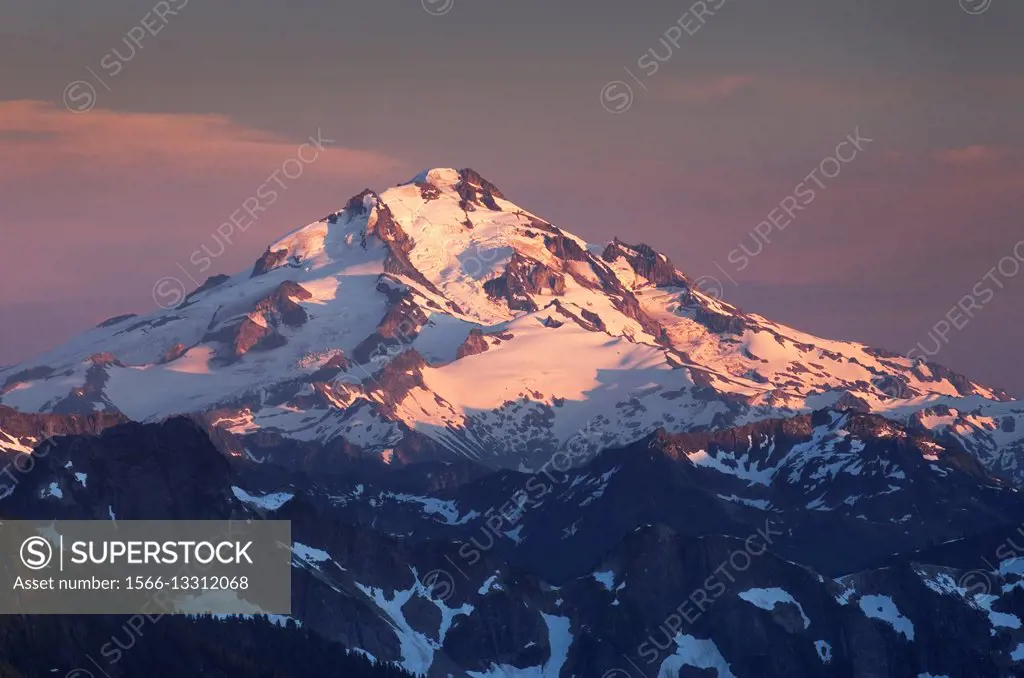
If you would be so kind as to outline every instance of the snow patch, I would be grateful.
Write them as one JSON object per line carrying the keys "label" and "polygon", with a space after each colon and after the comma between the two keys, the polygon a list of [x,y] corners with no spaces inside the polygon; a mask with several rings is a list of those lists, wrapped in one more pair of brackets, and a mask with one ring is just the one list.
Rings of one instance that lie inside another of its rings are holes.
{"label": "snow patch", "polygon": [[611,571],[603,571],[601,572],[596,572],[591,575],[594,579],[603,585],[606,590],[610,592],[614,590],[615,584],[615,573]]}
{"label": "snow patch", "polygon": [[243,489],[233,485],[231,488],[234,495],[238,500],[246,504],[265,510],[273,511],[279,509],[294,497],[294,493],[281,492],[273,493],[260,496],[252,495]]}
{"label": "snow patch", "polygon": [[308,546],[299,542],[294,542],[292,548],[293,555],[310,564],[321,563],[330,560],[330,555],[325,551]]}
{"label": "snow patch", "polygon": [[909,641],[913,641],[915,633],[913,625],[910,620],[901,614],[891,597],[883,595],[865,595],[860,599],[859,604],[862,611],[867,617],[885,622]]}
{"label": "snow patch", "polygon": [[793,596],[783,589],[775,587],[776,588],[753,588],[738,594],[740,598],[748,602],[761,609],[768,611],[773,611],[778,604],[791,604],[796,606],[803,620],[805,630],[809,627],[810,621],[804,612],[802,607],[793,597]]}
{"label": "snow patch", "polygon": [[499,574],[495,573],[485,580],[478,591],[478,595],[486,595],[492,591],[500,591],[504,589],[497,581]]}

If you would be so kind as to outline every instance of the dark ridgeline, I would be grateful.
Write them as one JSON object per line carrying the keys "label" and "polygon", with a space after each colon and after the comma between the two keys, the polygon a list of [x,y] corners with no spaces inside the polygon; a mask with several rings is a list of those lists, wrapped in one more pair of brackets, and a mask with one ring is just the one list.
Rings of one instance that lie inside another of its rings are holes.
{"label": "dark ridgeline", "polygon": [[[98,616],[15,616],[0,616],[0,678],[38,678],[69,675],[78,676],[101,675],[89,656],[112,678],[182,678],[186,676],[205,676],[211,678],[320,678],[324,676],[341,676],[347,678],[411,678],[412,674],[347,651],[340,644],[326,640],[289,622],[286,627],[278,626],[262,617],[217,619],[164,616],[133,628],[127,624],[128,617]],[[70,674],[78,667],[91,673]]]}
{"label": "dark ridgeline", "polygon": [[[677,651],[678,637],[691,638],[721,654],[736,678],[812,678],[939,675],[1002,678],[1018,675],[1012,657],[1024,636],[1012,620],[1024,618],[1024,577],[1012,571],[979,573],[985,563],[1014,558],[1024,501],[954,444],[851,409],[759,422],[732,429],[672,435],[659,431],[623,448],[607,450],[580,468],[550,468],[535,474],[485,468],[472,462],[430,462],[394,468],[340,462],[332,473],[224,457],[198,422],[179,417],[160,424],[125,423],[102,432],[56,438],[0,505],[0,518],[75,519],[191,518],[270,517],[292,521],[294,540],[330,554],[326,564],[294,558],[292,616],[303,624],[278,627],[266,619],[161,618],[134,633],[124,617],[6,617],[0,620],[0,676],[61,676],[93,657],[114,678],[142,676],[406,676],[345,651],[356,647],[391,663],[408,659],[412,637],[432,656],[430,678],[494,673],[495,667],[536,668],[555,662],[559,678],[601,676],[631,660],[656,675]],[[256,497],[275,491],[294,495],[278,509],[240,501],[232,486]],[[964,534],[990,533],[977,539],[928,548]],[[887,622],[886,604],[906,620],[906,628]],[[770,610],[750,600],[781,593]],[[387,604],[400,598],[400,624]],[[735,467],[739,476],[717,470],[714,465]],[[75,472],[87,473],[88,485],[75,482]],[[976,598],[981,583],[992,598]],[[56,482],[61,496],[44,491]]]}

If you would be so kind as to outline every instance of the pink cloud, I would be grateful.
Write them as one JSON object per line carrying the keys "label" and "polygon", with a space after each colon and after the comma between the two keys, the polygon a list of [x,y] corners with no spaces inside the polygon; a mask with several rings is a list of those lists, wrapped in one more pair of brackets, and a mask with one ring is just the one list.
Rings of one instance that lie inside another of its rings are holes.
{"label": "pink cloud", "polygon": [[906,86],[883,81],[873,82],[869,88],[856,83],[815,78],[785,77],[775,75],[728,74],[715,76],[699,76],[685,79],[667,80],[659,86],[658,94],[666,100],[691,106],[704,106],[732,101],[742,96],[757,96],[757,106],[747,107],[750,114],[763,117],[765,112],[759,107],[768,105],[800,110],[810,109],[859,110],[884,107],[888,110],[905,105],[906,100],[918,92],[908,90]]}
{"label": "pink cloud", "polygon": [[662,92],[667,99],[690,105],[706,105],[728,99],[754,86],[755,80],[752,76],[742,75],[726,75],[709,78],[695,78],[684,81],[676,81],[669,84]]}
{"label": "pink cloud", "polygon": [[[179,175],[184,172],[219,172],[256,167],[276,167],[297,153],[298,146],[309,139],[287,139],[271,133],[246,127],[224,116],[125,112],[97,109],[84,113],[73,113],[46,102],[24,100],[0,102],[0,152],[5,158],[0,179],[21,178],[52,172],[117,172],[142,167],[169,170]],[[347,148],[325,143],[327,151],[313,163],[311,171],[338,176],[362,176],[393,170],[399,166],[398,161],[378,151]],[[339,136],[334,129],[322,129],[323,138],[330,139]],[[312,158],[313,150],[306,149],[306,158]],[[311,128],[312,137],[317,137],[319,131]]]}
{"label": "pink cloud", "polygon": [[972,166],[991,163],[1010,157],[1011,153],[1009,148],[997,146],[974,145],[964,147],[945,149],[935,153],[934,157],[941,162],[949,165]]}

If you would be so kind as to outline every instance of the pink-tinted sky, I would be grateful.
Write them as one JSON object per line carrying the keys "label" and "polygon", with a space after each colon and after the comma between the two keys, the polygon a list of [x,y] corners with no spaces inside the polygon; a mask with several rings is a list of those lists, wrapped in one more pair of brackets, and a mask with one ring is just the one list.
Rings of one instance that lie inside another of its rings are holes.
{"label": "pink-tinted sky", "polygon": [[[713,276],[730,302],[812,332],[907,351],[918,342],[934,346],[927,333],[1024,238],[1024,40],[1024,6],[1014,0],[912,0],[901,3],[709,0],[701,23],[689,2],[620,3],[451,0],[283,3],[255,0],[240,6],[187,0],[94,3],[36,0],[5,8],[0,26],[0,231],[4,255],[0,277],[0,363],[15,363],[115,314],[153,310],[153,285],[161,276],[196,277],[246,268],[277,236],[339,207],[358,190],[396,184],[428,166],[473,166],[521,205],[592,241],[621,237],[649,242],[694,277]],[[976,378],[1024,395],[1024,368],[1015,357],[1023,341],[1024,278],[1005,262],[988,302],[960,329],[953,328],[935,359]],[[334,142],[281,191],[279,199],[202,274],[188,260],[267,178],[317,132]],[[760,246],[751,232],[854,130],[870,140],[782,231],[772,229]],[[740,270],[736,253],[741,244],[758,253]]]}

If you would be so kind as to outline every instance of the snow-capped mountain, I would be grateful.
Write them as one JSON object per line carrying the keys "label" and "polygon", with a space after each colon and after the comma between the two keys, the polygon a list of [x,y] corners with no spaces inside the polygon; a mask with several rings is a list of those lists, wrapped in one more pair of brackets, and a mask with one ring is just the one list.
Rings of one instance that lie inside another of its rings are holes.
{"label": "snow-capped mountain", "polygon": [[0,372],[0,456],[9,462],[0,496],[3,519],[283,519],[292,523],[292,620],[310,634],[430,678],[568,678],[714,675],[720,677],[1014,676],[1024,664],[1024,570],[1013,530],[1024,522],[1019,456],[1024,446],[1024,405],[944,368],[858,344],[819,339],[717,300],[646,244],[590,244],[508,201],[498,188],[471,170],[434,169],[380,194],[365,190],[336,212],[273,243],[249,271],[212,278],[170,310],[113,319],[44,356]]}
{"label": "snow-capped mountain", "polygon": [[[935,364],[915,364],[905,357],[856,343],[825,340],[742,311],[701,290],[665,256],[645,245],[591,244],[509,201],[498,188],[472,170],[434,169],[379,194],[368,190],[350,199],[343,208],[274,242],[252,268],[234,276],[214,276],[175,307],[142,316],[121,316],[36,359],[0,371],[0,403],[23,412],[66,414],[110,413],[145,422],[187,412],[201,418],[226,450],[260,459],[270,450],[334,451],[391,462],[467,457],[494,467],[536,469],[561,449],[579,463],[606,446],[624,445],[660,428],[672,433],[723,428],[829,408],[866,411],[958,441],[992,470],[1016,476],[1024,438],[1024,407],[1004,394]],[[35,442],[10,430],[0,415],[0,445],[13,450]]]}

